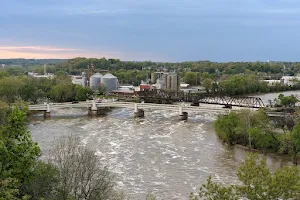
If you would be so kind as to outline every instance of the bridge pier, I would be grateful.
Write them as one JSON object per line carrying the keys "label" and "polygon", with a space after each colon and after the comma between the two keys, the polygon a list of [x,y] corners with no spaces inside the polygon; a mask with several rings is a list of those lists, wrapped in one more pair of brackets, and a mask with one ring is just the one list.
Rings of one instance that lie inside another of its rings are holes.
{"label": "bridge pier", "polygon": [[88,115],[93,116],[105,115],[106,113],[106,109],[104,108],[97,108],[96,110],[91,108],[89,108],[88,111]]}
{"label": "bridge pier", "polygon": [[137,113],[135,110],[134,115],[135,118],[140,118],[144,117],[144,110],[142,109],[138,109]]}
{"label": "bridge pier", "polygon": [[98,107],[96,106],[96,102],[93,100],[92,105],[93,106],[88,109],[88,115],[92,116],[105,115],[106,113],[106,108]]}
{"label": "bridge pier", "polygon": [[182,106],[179,106],[179,120],[187,120],[188,118],[188,113],[187,112],[183,112],[182,110]]}
{"label": "bridge pier", "polygon": [[144,117],[144,110],[143,109],[139,109],[137,104],[135,104],[134,114],[133,114],[135,118],[140,118]]}
{"label": "bridge pier", "polygon": [[45,119],[50,118],[51,118],[51,112],[44,111],[44,117]]}
{"label": "bridge pier", "polygon": [[183,120],[181,121],[186,120],[188,119],[188,113],[186,112],[182,112],[182,115],[179,115],[179,120]]}
{"label": "bridge pier", "polygon": [[43,104],[47,104],[47,110],[44,111],[44,117],[45,119],[50,118],[51,118],[51,113],[50,104],[49,103],[45,103]]}

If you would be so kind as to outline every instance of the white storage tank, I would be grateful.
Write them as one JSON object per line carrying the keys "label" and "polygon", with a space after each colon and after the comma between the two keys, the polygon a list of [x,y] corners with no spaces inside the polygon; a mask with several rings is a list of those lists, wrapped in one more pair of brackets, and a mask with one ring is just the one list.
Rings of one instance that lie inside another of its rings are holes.
{"label": "white storage tank", "polygon": [[101,78],[104,76],[99,73],[96,73],[90,77],[90,83],[89,81],[90,87],[91,89],[95,91],[98,90],[101,82]]}
{"label": "white storage tank", "polygon": [[102,77],[101,78],[101,84],[103,84],[105,86],[106,90],[106,92],[110,92],[114,90],[117,90],[118,81],[117,77],[116,77],[113,75],[109,73],[107,74],[106,74]]}

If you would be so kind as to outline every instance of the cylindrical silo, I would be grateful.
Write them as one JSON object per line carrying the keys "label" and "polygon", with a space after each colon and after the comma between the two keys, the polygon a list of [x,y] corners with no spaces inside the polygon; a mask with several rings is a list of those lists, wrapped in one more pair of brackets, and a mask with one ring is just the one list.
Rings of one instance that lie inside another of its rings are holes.
{"label": "cylindrical silo", "polygon": [[154,85],[156,83],[157,79],[157,73],[153,72],[152,74],[151,72],[151,81]]}
{"label": "cylindrical silo", "polygon": [[168,74],[163,74],[162,79],[164,82],[164,88],[162,89],[166,89],[167,87],[167,80]]}
{"label": "cylindrical silo", "polygon": [[95,91],[97,91],[99,88],[101,81],[102,75],[100,73],[96,73],[90,77],[90,83],[89,81],[90,87],[91,89]]}
{"label": "cylindrical silo", "polygon": [[178,89],[178,76],[176,75],[171,75],[171,90],[176,91],[178,91],[179,87]]}
{"label": "cylindrical silo", "polygon": [[166,89],[169,89],[167,90],[171,89],[171,77],[169,74],[167,77]]}
{"label": "cylindrical silo", "polygon": [[101,84],[103,84],[105,86],[106,90],[106,92],[110,92],[114,90],[117,90],[118,81],[117,77],[113,76],[115,75],[110,74],[106,74],[102,77],[101,78]]}

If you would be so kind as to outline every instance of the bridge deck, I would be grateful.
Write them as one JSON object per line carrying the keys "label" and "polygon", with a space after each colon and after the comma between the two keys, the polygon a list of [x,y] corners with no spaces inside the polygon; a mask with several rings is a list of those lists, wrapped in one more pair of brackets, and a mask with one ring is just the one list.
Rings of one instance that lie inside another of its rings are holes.
{"label": "bridge deck", "polygon": [[[205,106],[190,106],[186,104],[177,104],[173,105],[167,104],[142,103],[123,102],[109,102],[105,103],[95,103],[96,107],[107,107],[126,108],[130,108],[134,109],[136,106],[140,109],[152,109],[167,110],[178,111],[181,106],[182,110],[182,111],[189,112],[203,112],[224,113],[228,113],[232,110],[239,110],[237,109],[232,109],[219,107]],[[90,108],[94,105],[93,104],[92,102],[81,102],[76,104],[66,103],[50,103],[49,106],[52,109],[76,108]],[[47,104],[40,104],[38,105],[29,105],[29,111],[47,111],[48,107],[47,108]]]}

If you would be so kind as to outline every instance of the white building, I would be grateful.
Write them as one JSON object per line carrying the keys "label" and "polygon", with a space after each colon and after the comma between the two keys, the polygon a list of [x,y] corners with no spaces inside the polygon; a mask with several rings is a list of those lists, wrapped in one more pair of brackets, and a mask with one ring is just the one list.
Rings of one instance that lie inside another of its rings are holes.
{"label": "white building", "polygon": [[28,75],[36,78],[50,78],[50,79],[54,78],[54,74],[51,74],[49,73],[45,75],[40,75],[37,73],[32,72],[28,72]]}
{"label": "white building", "polygon": [[295,82],[300,81],[300,77],[298,76],[284,76],[280,79],[283,84],[291,86],[295,84]]}
{"label": "white building", "polygon": [[82,76],[72,76],[71,79],[72,79],[72,83],[78,85],[82,85]]}
{"label": "white building", "polygon": [[279,84],[283,82],[280,80],[262,80],[268,84],[268,86],[274,86],[279,83]]}

